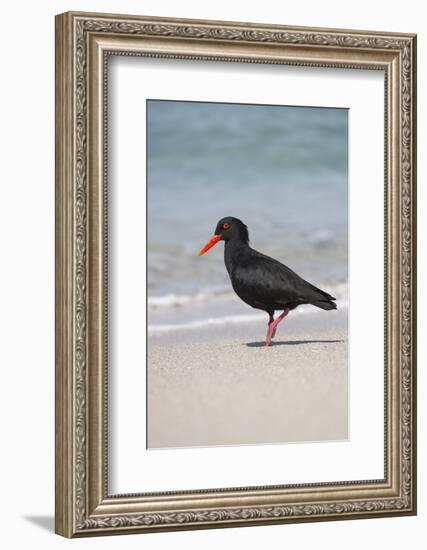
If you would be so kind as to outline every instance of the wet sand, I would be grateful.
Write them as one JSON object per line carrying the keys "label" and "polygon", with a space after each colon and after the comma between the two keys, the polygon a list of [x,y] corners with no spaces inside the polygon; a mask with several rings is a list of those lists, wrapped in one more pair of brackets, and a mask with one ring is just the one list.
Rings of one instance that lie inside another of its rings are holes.
{"label": "wet sand", "polygon": [[290,315],[279,327],[273,345],[266,350],[264,343],[266,323],[257,321],[234,325],[213,326],[201,329],[185,330],[150,336],[148,359],[148,447],[155,448],[343,440],[348,438],[348,346],[347,311]]}

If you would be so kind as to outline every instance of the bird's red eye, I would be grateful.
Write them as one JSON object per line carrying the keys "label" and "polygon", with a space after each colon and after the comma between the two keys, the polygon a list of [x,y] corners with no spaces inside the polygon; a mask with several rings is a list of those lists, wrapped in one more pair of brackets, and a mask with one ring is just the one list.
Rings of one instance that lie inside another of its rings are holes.
{"label": "bird's red eye", "polygon": [[230,226],[230,224],[226,223],[223,224],[223,229],[228,229]]}

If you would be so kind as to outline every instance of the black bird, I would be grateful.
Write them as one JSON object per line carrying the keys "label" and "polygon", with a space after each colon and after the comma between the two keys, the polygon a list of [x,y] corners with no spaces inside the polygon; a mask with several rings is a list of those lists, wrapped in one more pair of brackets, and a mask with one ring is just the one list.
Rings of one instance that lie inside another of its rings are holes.
{"label": "black bird", "polygon": [[[214,235],[197,255],[201,256],[221,240],[225,241],[224,254],[225,263],[234,291],[243,301],[254,308],[266,311],[269,316],[268,329],[266,339],[266,346],[270,346],[271,340],[275,335],[277,326],[287,315],[290,311],[303,304],[311,304],[325,310],[332,310],[337,309],[334,297],[309,283],[303,279],[288,267],[276,260],[257,251],[250,247],[248,230],[246,225],[239,219],[232,217],[225,217],[218,222]],[[274,318],[275,310],[284,310],[275,320]]]}

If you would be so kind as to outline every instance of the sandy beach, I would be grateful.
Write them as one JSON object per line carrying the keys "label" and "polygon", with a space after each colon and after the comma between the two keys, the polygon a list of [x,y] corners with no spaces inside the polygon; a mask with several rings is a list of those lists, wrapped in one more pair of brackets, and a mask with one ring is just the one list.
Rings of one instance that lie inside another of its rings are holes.
{"label": "sandy beach", "polygon": [[149,339],[148,370],[148,447],[153,448],[343,440],[348,438],[348,370],[347,311],[293,313],[280,326],[273,345],[268,350],[264,346],[265,323],[259,320],[250,322],[181,330],[151,335]]}

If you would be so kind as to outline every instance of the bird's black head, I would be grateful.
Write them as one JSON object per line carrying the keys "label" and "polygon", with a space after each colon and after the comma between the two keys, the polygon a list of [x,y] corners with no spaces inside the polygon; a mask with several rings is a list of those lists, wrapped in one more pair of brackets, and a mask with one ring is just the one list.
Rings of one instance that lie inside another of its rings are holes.
{"label": "bird's black head", "polygon": [[240,220],[236,218],[232,217],[223,217],[218,223],[215,230],[215,235],[221,235],[221,240],[227,241],[234,240],[240,240],[246,243],[249,242],[249,236],[247,226]]}
{"label": "bird's black head", "polygon": [[214,235],[202,249],[199,253],[199,257],[202,255],[218,242],[223,239],[225,242],[232,241],[240,241],[244,243],[249,243],[249,236],[247,226],[239,219],[232,217],[224,217],[217,224]]}

